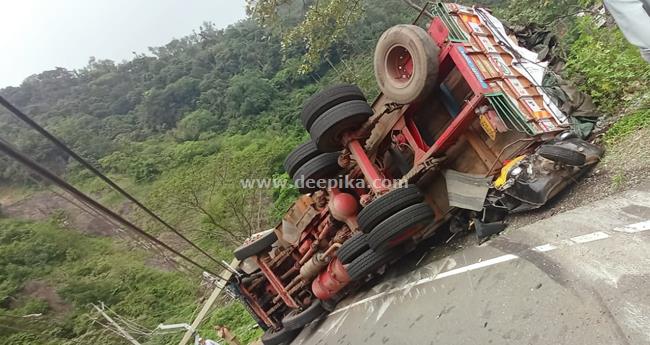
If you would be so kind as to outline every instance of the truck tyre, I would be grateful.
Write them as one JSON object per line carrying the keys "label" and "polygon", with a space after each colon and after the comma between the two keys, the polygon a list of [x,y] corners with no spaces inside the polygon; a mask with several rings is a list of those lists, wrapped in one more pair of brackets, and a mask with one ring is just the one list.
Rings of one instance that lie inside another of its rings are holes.
{"label": "truck tyre", "polygon": [[382,92],[390,99],[403,104],[410,103],[421,99],[430,93],[435,85],[438,74],[439,62],[438,57],[440,49],[425,30],[415,25],[397,25],[390,28],[382,34],[376,46],[374,58],[374,69],[377,82]]}
{"label": "truck tyre", "polygon": [[339,152],[334,152],[332,153],[322,153],[307,162],[297,169],[293,177],[294,182],[296,183],[300,192],[304,194],[313,192],[319,190],[318,184],[320,180],[325,180],[332,177],[341,169],[338,163]]}
{"label": "truck tyre", "polygon": [[300,116],[303,125],[306,130],[309,131],[314,121],[321,115],[331,108],[339,104],[352,100],[359,100],[366,101],[366,97],[358,87],[354,85],[340,84],[342,85],[335,85],[315,94],[305,102]]}
{"label": "truck tyre", "polygon": [[351,237],[343,243],[337,252],[337,256],[342,264],[348,264],[364,252],[369,249],[367,239],[367,235],[361,232],[357,232]]}
{"label": "truck tyre", "polygon": [[310,134],[318,149],[323,152],[333,152],[343,149],[342,136],[346,132],[355,130],[363,124],[373,114],[373,110],[367,102],[362,100],[352,100],[337,105],[328,110],[315,120],[310,129]]}
{"label": "truck tyre", "polygon": [[573,166],[583,166],[586,162],[586,158],[583,153],[572,150],[572,149],[556,145],[543,145],[539,147],[537,152],[540,156],[559,163],[562,163]]}
{"label": "truck tyre", "polygon": [[289,177],[293,177],[293,176],[298,169],[307,162],[317,156],[321,153],[316,147],[316,146],[310,139],[309,141],[299,145],[287,156],[284,162],[284,170],[288,173]]}
{"label": "truck tyre", "polygon": [[395,259],[400,254],[396,251],[390,250],[376,251],[369,249],[357,257],[357,258],[347,265],[347,271],[349,276],[352,281],[357,281],[365,277],[393,259]]}
{"label": "truck tyre", "polygon": [[396,246],[407,238],[401,238],[408,234],[408,230],[412,229],[416,225],[429,223],[433,219],[434,215],[430,206],[424,203],[418,203],[402,210],[391,216],[376,226],[368,236],[368,242],[371,249],[378,251]]}
{"label": "truck tyre", "polygon": [[294,330],[303,328],[306,325],[315,320],[325,313],[326,311],[322,306],[320,300],[315,300],[309,307],[302,311],[296,314],[288,314],[282,319],[282,323],[285,329],[290,330]]}
{"label": "truck tyre", "polygon": [[412,205],[423,201],[424,197],[416,186],[412,184],[405,187],[395,189],[373,201],[359,212],[358,217],[358,223],[361,230],[365,233],[369,233],[380,223],[397,212]]}
{"label": "truck tyre", "polygon": [[266,234],[262,235],[251,242],[243,245],[234,250],[234,255],[238,260],[242,261],[250,257],[258,254],[269,248],[272,244],[276,242],[278,238],[275,231],[270,231]]}
{"label": "truck tyre", "polygon": [[297,337],[301,330],[301,329],[290,330],[283,328],[275,332],[273,329],[269,329],[262,335],[261,340],[264,345],[279,345],[284,344],[290,342]]}

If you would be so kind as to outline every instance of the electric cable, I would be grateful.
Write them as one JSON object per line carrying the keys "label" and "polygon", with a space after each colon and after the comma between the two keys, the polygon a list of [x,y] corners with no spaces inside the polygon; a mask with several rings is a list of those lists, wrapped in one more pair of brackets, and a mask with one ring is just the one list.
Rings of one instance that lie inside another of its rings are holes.
{"label": "electric cable", "polygon": [[57,186],[67,192],[81,202],[88,205],[120,223],[125,227],[140,234],[149,240],[161,246],[196,267],[224,281],[228,280],[219,275],[176,250],[160,240],[101,204],[51,172],[46,168],[40,165],[21,153],[15,150],[0,137],[0,152],[1,152],[20,163]]}
{"label": "electric cable", "polygon": [[105,175],[71,149],[63,142],[37,123],[2,96],[0,96],[0,103],[8,110],[21,120],[45,137],[70,156],[106,183],[112,188],[137,206],[146,213],[200,252],[223,268],[229,270],[226,266],[197,245],[148,208]]}

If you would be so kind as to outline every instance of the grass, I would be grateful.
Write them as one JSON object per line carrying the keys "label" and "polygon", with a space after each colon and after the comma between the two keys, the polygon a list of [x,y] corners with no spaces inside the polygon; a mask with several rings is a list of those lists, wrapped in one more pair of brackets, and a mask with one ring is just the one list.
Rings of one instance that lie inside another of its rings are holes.
{"label": "grass", "polygon": [[644,128],[650,127],[650,109],[642,109],[624,116],[611,126],[605,136],[605,142],[609,145],[615,145],[635,132]]}

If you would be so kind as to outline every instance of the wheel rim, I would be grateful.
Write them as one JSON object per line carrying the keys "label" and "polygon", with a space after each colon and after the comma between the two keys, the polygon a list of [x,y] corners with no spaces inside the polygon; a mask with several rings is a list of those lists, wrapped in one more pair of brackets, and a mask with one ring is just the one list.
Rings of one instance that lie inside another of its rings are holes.
{"label": "wheel rim", "polygon": [[407,48],[401,45],[396,45],[390,48],[386,56],[386,70],[387,74],[393,82],[394,85],[401,88],[406,87],[410,81],[414,71],[413,60],[411,55]]}

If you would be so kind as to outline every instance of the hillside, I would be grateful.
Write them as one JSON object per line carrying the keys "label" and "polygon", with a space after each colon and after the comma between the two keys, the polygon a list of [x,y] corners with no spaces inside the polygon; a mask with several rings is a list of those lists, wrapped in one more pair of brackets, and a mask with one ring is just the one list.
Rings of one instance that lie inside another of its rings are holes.
{"label": "hillside", "polygon": [[[391,25],[410,22],[417,13],[402,0],[366,1],[357,17],[350,19],[336,41],[307,73],[302,73],[306,46],[283,46],[282,29],[303,19],[303,2],[295,1],[282,12],[282,26],[263,26],[252,17],[221,30],[206,22],[193,33],[123,62],[91,58],[87,66],[78,70],[57,69],[30,76],[19,86],[0,90],[2,94],[203,247],[219,258],[230,261],[232,248],[252,233],[273,226],[298,193],[293,187],[246,189],[239,184],[242,179],[270,177],[289,180],[281,165],[286,155],[307,137],[297,116],[305,99],[323,87],[338,82],[359,83],[371,100],[377,93],[372,70],[372,54],[376,38]],[[17,164],[0,155],[0,218],[0,304],[0,344],[123,344],[122,339],[92,320],[89,304],[102,301],[121,316],[151,330],[161,323],[189,322],[207,290],[201,283],[200,273],[163,260],[157,251],[147,248],[109,227],[100,229],[94,222],[77,222],[82,212],[54,197],[48,187]],[[612,23],[600,27],[593,15],[565,16],[581,9],[592,9],[594,2],[581,0],[553,0],[534,8],[519,1],[491,1],[497,15],[513,24],[543,23],[561,36],[554,51],[565,64],[561,74],[592,96],[603,118],[595,127],[612,153],[607,159],[601,182],[615,189],[627,187],[635,174],[650,172],[647,159],[629,167],[617,157],[629,159],[637,153],[617,154],[634,142],[644,141],[650,124],[650,65],[645,64]],[[173,243],[191,257],[202,260],[198,254],[180,243],[34,132],[0,108],[0,137],[144,228]],[[205,335],[214,336],[213,325],[226,325],[246,344],[261,334],[242,306],[225,298],[200,329]],[[178,335],[153,336],[139,335],[144,344],[169,344],[180,339]],[[24,209],[45,210],[36,217]],[[21,316],[38,313],[44,315],[24,320]]]}

